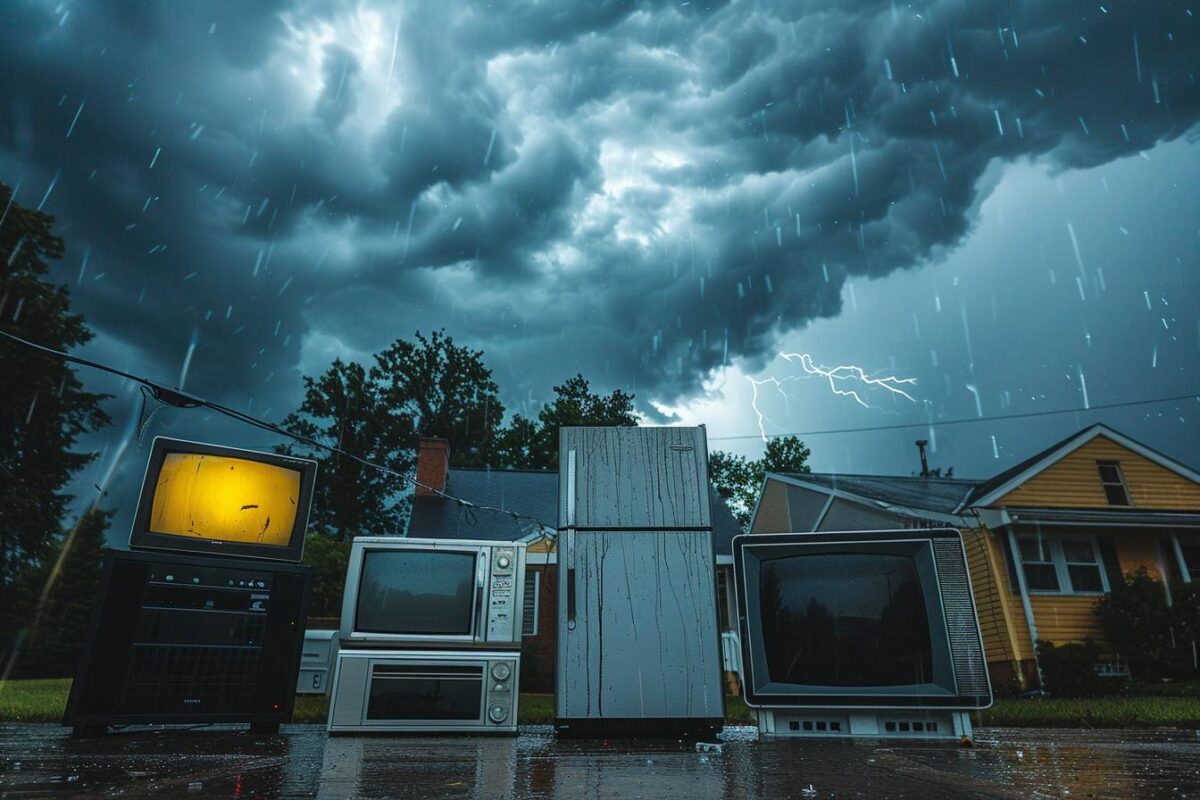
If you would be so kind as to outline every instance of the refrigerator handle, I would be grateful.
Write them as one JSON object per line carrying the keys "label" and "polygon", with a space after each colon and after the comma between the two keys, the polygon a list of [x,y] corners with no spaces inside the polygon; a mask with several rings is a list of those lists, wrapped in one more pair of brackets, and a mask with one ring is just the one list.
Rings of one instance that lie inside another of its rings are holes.
{"label": "refrigerator handle", "polygon": [[574,630],[576,626],[576,596],[574,555],[576,482],[576,450],[570,449],[567,454],[566,487],[566,525],[565,548],[562,554],[566,569],[567,617],[568,630]]}
{"label": "refrigerator handle", "polygon": [[574,630],[576,626],[576,580],[574,558],[574,543],[575,533],[573,529],[567,529],[565,538],[566,543],[564,556],[566,563],[567,626],[569,630]]}

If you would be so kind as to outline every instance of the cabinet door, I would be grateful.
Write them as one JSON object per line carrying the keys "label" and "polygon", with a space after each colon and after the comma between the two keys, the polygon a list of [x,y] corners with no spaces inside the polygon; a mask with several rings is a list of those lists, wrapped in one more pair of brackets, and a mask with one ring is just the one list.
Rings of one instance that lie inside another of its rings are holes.
{"label": "cabinet door", "polygon": [[711,533],[705,532],[567,532],[560,538],[557,709],[559,718],[620,718],[643,719],[722,716],[723,704]]}
{"label": "cabinet door", "polygon": [[671,529],[706,527],[711,525],[705,432],[703,428],[579,427],[562,429],[560,439],[560,495],[559,524],[563,527],[640,529],[658,528]]}

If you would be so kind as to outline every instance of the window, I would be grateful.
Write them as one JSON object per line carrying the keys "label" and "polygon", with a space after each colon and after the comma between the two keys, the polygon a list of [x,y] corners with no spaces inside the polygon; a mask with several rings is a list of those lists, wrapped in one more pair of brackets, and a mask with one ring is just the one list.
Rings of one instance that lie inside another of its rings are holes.
{"label": "window", "polygon": [[1119,462],[1115,461],[1097,461],[1097,466],[1101,482],[1109,504],[1113,506],[1130,506],[1129,494]]}
{"label": "window", "polygon": [[540,584],[541,570],[529,570],[526,575],[524,586],[523,617],[523,636],[536,636],[538,631],[538,604],[540,596]]}
{"label": "window", "polygon": [[1060,588],[1051,548],[1051,541],[1043,537],[1023,537],[1019,539],[1019,547],[1027,588],[1032,591],[1059,592]]}
{"label": "window", "polygon": [[1178,541],[1179,545],[1179,552],[1187,572],[1184,579],[1194,582],[1200,582],[1200,537],[1190,538],[1179,537]]}
{"label": "window", "polygon": [[1062,540],[1061,549],[1071,587],[1074,592],[1104,592],[1104,583],[1100,560],[1093,541],[1086,539],[1081,540]]}
{"label": "window", "polygon": [[1103,563],[1094,539],[1081,537],[1049,537],[1039,536],[1019,537],[1018,542],[1027,587],[1031,592],[1048,593],[1075,593],[1079,594],[1102,593],[1108,591],[1107,580],[1104,574]]}

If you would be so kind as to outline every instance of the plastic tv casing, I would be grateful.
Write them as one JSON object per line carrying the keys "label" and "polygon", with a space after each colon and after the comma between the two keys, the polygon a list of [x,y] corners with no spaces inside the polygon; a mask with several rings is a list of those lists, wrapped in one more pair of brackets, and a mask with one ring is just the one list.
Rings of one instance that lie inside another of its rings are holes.
{"label": "plastic tv casing", "polygon": [[[951,528],[893,530],[739,535],[733,539],[735,588],[742,653],[742,680],[747,706],[756,709],[760,733],[770,736],[940,738],[971,737],[970,711],[990,707],[992,694],[961,533]],[[911,556],[920,579],[935,674],[931,682],[918,685],[852,686],[773,684],[766,664],[762,620],[758,618],[759,569],[764,560],[809,555]]]}

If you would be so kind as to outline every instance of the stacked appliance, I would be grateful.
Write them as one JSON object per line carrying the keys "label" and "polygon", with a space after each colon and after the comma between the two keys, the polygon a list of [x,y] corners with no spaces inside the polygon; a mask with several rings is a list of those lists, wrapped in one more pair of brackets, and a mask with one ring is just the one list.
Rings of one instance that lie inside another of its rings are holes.
{"label": "stacked appliance", "polygon": [[723,725],[724,706],[705,430],[701,427],[563,427],[560,439],[556,728],[563,735],[596,736],[618,735],[711,736]]}
{"label": "stacked appliance", "polygon": [[312,460],[157,437],[154,441],[130,539],[130,551],[106,550],[99,596],[63,720],[77,735],[99,732],[111,725],[249,723],[255,731],[273,731],[291,718],[312,570],[293,562],[300,561],[317,466]]}
{"label": "stacked appliance", "polygon": [[359,537],[353,541],[344,595],[340,633],[327,728],[330,733],[450,733],[461,732],[516,734],[526,555],[526,545],[514,542],[376,537]]}

